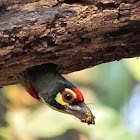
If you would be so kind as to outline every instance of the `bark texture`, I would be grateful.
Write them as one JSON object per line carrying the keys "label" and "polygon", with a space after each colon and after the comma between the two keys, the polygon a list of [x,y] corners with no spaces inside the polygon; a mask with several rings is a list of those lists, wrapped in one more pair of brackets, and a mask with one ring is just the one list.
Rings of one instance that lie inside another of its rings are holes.
{"label": "bark texture", "polygon": [[57,64],[61,73],[68,73],[90,67],[103,63],[130,57],[140,56],[140,0],[0,0],[0,76],[0,86],[2,86],[17,83],[13,76],[13,75],[21,72],[30,67],[51,62]]}

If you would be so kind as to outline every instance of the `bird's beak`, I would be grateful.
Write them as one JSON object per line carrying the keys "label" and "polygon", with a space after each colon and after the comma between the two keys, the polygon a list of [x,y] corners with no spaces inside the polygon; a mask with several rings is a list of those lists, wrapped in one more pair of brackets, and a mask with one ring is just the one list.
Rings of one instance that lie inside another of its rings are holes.
{"label": "bird's beak", "polygon": [[90,110],[85,104],[84,102],[79,102],[78,104],[74,105],[72,105],[66,106],[65,111],[70,114],[73,115],[81,120],[81,122],[87,123],[90,124],[95,124],[95,120],[94,122],[95,117]]}

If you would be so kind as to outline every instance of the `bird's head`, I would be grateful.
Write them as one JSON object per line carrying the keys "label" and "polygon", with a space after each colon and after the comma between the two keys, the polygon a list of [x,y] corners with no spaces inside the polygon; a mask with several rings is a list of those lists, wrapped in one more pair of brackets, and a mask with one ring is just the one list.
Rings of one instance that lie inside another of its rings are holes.
{"label": "bird's head", "polygon": [[75,87],[65,87],[60,90],[54,90],[57,91],[56,94],[50,94],[51,96],[44,98],[46,97],[39,97],[41,101],[45,103],[52,108],[57,111],[73,115],[81,120],[82,122],[90,124],[95,124],[95,120],[94,122],[95,117],[92,114],[89,108],[88,108],[84,102],[84,99],[82,93]]}

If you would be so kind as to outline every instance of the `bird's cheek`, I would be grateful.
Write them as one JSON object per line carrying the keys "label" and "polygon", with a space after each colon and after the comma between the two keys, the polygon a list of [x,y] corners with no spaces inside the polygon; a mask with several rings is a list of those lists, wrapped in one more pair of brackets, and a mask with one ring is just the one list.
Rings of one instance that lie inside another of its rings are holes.
{"label": "bird's cheek", "polygon": [[68,106],[68,103],[64,102],[62,96],[63,95],[59,92],[56,97],[55,99],[57,103],[58,103],[63,106]]}
{"label": "bird's cheek", "polygon": [[[42,102],[54,110],[64,113],[68,113],[64,110],[61,110],[54,106],[52,106],[47,103],[46,102],[42,97],[39,97],[41,102]],[[65,107],[64,106],[64,108],[65,108]]]}
{"label": "bird's cheek", "polygon": [[51,108],[55,110],[56,110],[56,108],[48,104],[43,98],[39,96],[41,102],[45,104]]}

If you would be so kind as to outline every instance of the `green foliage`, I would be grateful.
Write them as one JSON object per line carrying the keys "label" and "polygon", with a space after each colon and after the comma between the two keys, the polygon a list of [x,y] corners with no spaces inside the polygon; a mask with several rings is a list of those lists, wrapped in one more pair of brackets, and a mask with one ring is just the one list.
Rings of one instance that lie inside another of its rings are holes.
{"label": "green foliage", "polygon": [[97,78],[95,82],[99,86],[97,87],[102,89],[102,91],[97,92],[97,96],[102,103],[112,107],[118,110],[121,108],[125,101],[126,102],[127,102],[131,94],[132,82],[131,76],[125,66],[123,62],[124,61],[119,62],[114,62],[103,65],[101,65],[98,67],[99,73]]}

